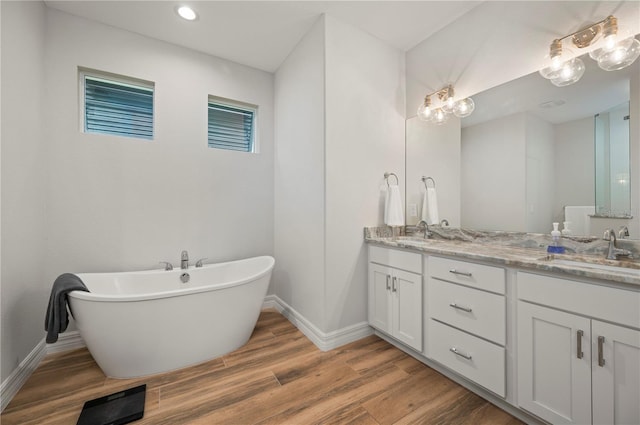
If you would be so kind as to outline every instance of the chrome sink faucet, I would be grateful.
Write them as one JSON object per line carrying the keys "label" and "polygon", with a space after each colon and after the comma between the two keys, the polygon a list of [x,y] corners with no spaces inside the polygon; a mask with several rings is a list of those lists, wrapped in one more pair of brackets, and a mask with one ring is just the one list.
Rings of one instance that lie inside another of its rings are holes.
{"label": "chrome sink faucet", "polygon": [[185,249],[181,254],[181,269],[188,269],[188,260],[189,262],[188,253]]}
{"label": "chrome sink faucet", "polygon": [[624,249],[617,248],[616,244],[617,244],[616,234],[613,229],[609,229],[604,232],[603,239],[609,241],[608,251],[606,258],[610,260],[617,260],[619,256],[631,256],[631,251]]}
{"label": "chrome sink faucet", "polygon": [[629,237],[630,235],[628,228],[629,227],[622,225],[624,226],[620,226],[618,233],[618,237],[621,239],[623,239]]}
{"label": "chrome sink faucet", "polygon": [[421,228],[422,228],[424,232],[424,238],[427,239],[430,235],[428,224],[425,220],[421,220],[416,224],[416,228],[418,232]]}

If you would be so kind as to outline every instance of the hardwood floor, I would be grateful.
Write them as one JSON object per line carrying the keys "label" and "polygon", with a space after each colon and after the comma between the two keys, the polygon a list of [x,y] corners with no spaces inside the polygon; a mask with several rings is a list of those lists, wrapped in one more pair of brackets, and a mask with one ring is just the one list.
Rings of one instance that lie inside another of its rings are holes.
{"label": "hardwood floor", "polygon": [[264,310],[250,341],[237,351],[211,361],[177,371],[138,379],[118,380],[105,377],[85,348],[47,356],[2,414],[0,420],[3,425],[20,424],[75,424],[85,401],[141,384],[147,383],[145,417],[135,424],[192,424],[427,424],[521,424],[518,420],[377,337],[371,336],[328,352],[321,352],[285,318],[276,311]]}

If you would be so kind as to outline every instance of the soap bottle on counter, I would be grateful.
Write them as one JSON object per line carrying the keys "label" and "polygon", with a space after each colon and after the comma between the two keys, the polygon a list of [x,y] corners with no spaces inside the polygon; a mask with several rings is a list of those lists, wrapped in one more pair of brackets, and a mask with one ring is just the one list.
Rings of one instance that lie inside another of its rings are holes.
{"label": "soap bottle on counter", "polygon": [[561,243],[561,233],[559,229],[558,230],[559,223],[554,221],[553,225],[553,229],[551,232],[552,242],[547,248],[547,252],[552,253],[564,253],[565,249]]}

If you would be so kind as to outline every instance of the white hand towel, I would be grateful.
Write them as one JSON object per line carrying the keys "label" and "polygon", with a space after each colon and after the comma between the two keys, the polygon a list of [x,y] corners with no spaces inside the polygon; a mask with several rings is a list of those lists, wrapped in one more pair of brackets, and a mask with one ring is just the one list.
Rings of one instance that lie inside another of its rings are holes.
{"label": "white hand towel", "polygon": [[429,223],[428,204],[426,188],[423,192],[422,206],[421,213],[421,220],[423,220],[428,223]]}
{"label": "white hand towel", "polygon": [[401,197],[399,187],[396,185],[391,185],[388,187],[385,206],[384,222],[389,226],[404,226],[404,216]]}
{"label": "white hand towel", "polygon": [[435,187],[428,187],[426,190],[426,196],[428,207],[428,219],[426,220],[429,225],[439,224],[439,216],[438,211],[437,196]]}

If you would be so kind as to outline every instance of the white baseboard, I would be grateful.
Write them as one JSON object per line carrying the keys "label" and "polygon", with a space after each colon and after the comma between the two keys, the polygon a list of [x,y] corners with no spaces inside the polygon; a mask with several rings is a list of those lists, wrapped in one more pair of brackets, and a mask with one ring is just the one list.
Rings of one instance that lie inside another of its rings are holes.
{"label": "white baseboard", "polygon": [[78,331],[72,331],[60,335],[58,341],[54,344],[46,344],[44,337],[29,354],[0,386],[0,412],[4,410],[5,408],[35,370],[43,359],[45,355],[74,349],[84,347],[85,344]]}
{"label": "white baseboard", "polygon": [[2,383],[0,386],[0,412],[3,411],[34,371],[47,353],[47,347],[43,338],[36,346],[18,366]]}
{"label": "white baseboard", "polygon": [[267,295],[263,304],[263,308],[273,308],[277,310],[284,316],[321,350],[326,351],[333,349],[373,334],[373,329],[369,326],[367,322],[362,322],[340,329],[327,333],[320,330],[307,319],[281,299],[276,295]]}
{"label": "white baseboard", "polygon": [[46,344],[46,354],[56,353],[86,347],[85,343],[78,331],[65,332],[67,333],[60,334],[57,342],[53,344]]}

